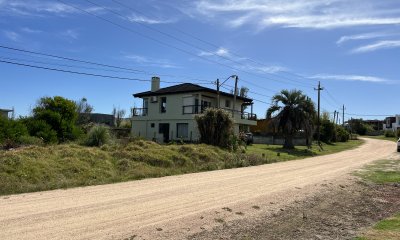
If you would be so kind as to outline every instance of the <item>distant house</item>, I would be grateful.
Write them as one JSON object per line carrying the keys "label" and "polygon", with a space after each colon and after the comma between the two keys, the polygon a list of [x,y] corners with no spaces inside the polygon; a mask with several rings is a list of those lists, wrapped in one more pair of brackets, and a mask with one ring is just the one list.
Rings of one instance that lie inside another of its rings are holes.
{"label": "distant house", "polygon": [[392,117],[389,117],[385,118],[383,126],[383,130],[386,130],[395,131],[399,129],[400,129],[400,115],[396,115]]}
{"label": "distant house", "polygon": [[[166,142],[173,140],[182,139],[186,141],[197,141],[199,137],[195,116],[202,113],[206,108],[213,107],[217,107],[218,100],[218,95],[216,90],[189,83],[180,84],[164,88],[160,88],[160,79],[157,77],[152,77],[151,90],[132,95],[137,98],[141,98],[143,103],[141,108],[136,108],[132,109],[132,135],[139,136],[150,140],[154,139],[160,142]],[[249,126],[256,125],[256,115],[252,113],[252,109],[253,100],[249,98],[237,96],[236,101],[235,109],[233,109],[234,99],[234,95],[226,92],[220,92],[219,96],[219,107],[225,109],[233,114],[235,124],[233,129],[237,134],[241,131],[249,131]],[[246,107],[250,107],[250,114],[244,111]]]}
{"label": "distant house", "polygon": [[0,116],[8,119],[9,117],[10,119],[10,113],[14,112],[14,110],[4,109],[0,109]]}

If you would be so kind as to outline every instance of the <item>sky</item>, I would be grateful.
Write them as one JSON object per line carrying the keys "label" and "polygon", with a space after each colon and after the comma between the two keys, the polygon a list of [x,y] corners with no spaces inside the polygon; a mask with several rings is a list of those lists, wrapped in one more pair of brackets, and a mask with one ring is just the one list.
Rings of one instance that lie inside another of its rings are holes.
{"label": "sky", "polygon": [[[161,88],[183,82],[189,82],[212,88],[216,79],[224,80],[233,75],[239,76],[239,86],[249,87],[249,97],[254,98],[254,111],[262,119],[273,95],[284,89],[299,89],[317,102],[317,83],[321,81],[321,109],[331,113],[345,105],[346,118],[382,119],[387,115],[400,114],[400,108],[396,101],[400,94],[400,1],[396,0],[232,0],[165,1],[157,0],[130,1],[126,0],[0,0],[0,108],[15,108],[16,115],[29,115],[39,98],[45,96],[62,96],[76,101],[85,96],[96,112],[110,114],[114,106],[127,110],[133,107],[141,107],[141,100],[133,98],[132,94],[149,90],[151,76],[161,76]],[[230,92],[234,83],[229,78],[222,90]],[[62,58],[39,55],[31,52],[54,55]]]}

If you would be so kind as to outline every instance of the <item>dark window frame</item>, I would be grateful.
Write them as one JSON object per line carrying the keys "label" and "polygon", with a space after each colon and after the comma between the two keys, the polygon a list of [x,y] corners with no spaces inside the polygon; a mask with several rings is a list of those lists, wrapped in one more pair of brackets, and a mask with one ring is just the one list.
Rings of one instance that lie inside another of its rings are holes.
{"label": "dark window frame", "polygon": [[167,109],[167,97],[161,97],[160,100],[160,113],[166,113]]}
{"label": "dark window frame", "polygon": [[[184,138],[188,138],[189,136],[189,124],[187,123],[176,123],[176,137],[178,138],[182,138],[180,137]],[[187,130],[186,136],[178,136],[180,135],[178,129],[179,129],[178,125],[185,125],[188,127],[186,128]]]}

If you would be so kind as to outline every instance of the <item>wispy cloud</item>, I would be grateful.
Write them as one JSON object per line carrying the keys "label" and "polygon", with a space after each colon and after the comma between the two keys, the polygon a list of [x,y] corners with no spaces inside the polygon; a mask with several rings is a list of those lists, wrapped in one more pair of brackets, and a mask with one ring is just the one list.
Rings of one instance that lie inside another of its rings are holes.
{"label": "wispy cloud", "polygon": [[[80,11],[68,5],[59,2],[53,1],[32,0],[28,1],[16,0],[2,0],[0,3],[0,13],[5,14],[16,16],[41,17],[47,16],[49,14],[60,16],[64,16],[68,14],[73,14],[80,13]],[[89,7],[79,6],[89,12],[95,12],[99,13],[103,11],[101,8],[93,7]]]}
{"label": "wispy cloud", "polygon": [[18,32],[10,31],[3,31],[3,32],[5,36],[6,37],[11,40],[15,42],[21,41],[20,40],[20,34],[16,33]]}
{"label": "wispy cloud", "polygon": [[268,27],[301,28],[322,29],[345,28],[343,27],[380,25],[395,25],[400,24],[399,10],[393,12],[393,6],[389,5],[390,1],[386,4],[379,1],[369,0],[356,0],[351,2],[343,0],[327,0],[323,1],[313,0],[284,0],[280,1],[262,0],[202,0],[194,3],[189,16],[207,16],[207,19],[223,23],[230,27],[240,27],[246,25],[253,25],[260,29]]}
{"label": "wispy cloud", "polygon": [[38,33],[42,33],[43,31],[35,29],[33,29],[28,27],[24,27],[20,29],[22,30],[20,31],[27,33],[34,34]]}
{"label": "wispy cloud", "polygon": [[68,39],[69,40],[77,40],[79,37],[79,32],[76,30],[72,29],[68,29],[66,30],[61,32],[60,35],[63,37]]}
{"label": "wispy cloud", "polygon": [[223,47],[220,47],[214,51],[201,51],[198,56],[211,58],[217,60],[225,65],[229,65],[237,69],[256,72],[261,74],[265,73],[269,73],[271,74],[289,70],[286,67],[275,65],[264,64],[258,63],[253,60],[249,62],[249,58],[245,57],[238,56],[237,54],[233,53],[228,49]]}
{"label": "wispy cloud", "polygon": [[165,59],[159,59],[147,57],[139,55],[132,54],[130,55],[125,55],[124,58],[125,60],[129,60],[134,62],[143,66],[153,67],[168,68],[179,68],[181,67],[173,63],[169,60]]}
{"label": "wispy cloud", "polygon": [[400,46],[400,40],[382,40],[384,41],[379,41],[374,43],[362,46],[359,47],[352,50],[351,53],[363,53],[370,52],[383,49],[399,48]]}
{"label": "wispy cloud", "polygon": [[231,55],[228,49],[221,47],[216,50],[214,51],[202,51],[197,55],[202,56],[215,56],[230,57]]}
{"label": "wispy cloud", "polygon": [[394,34],[391,34],[383,32],[374,32],[370,33],[367,33],[352,35],[343,36],[338,39],[336,43],[338,45],[340,45],[346,42],[356,40],[362,40],[373,39],[378,38],[385,37],[393,35]]}
{"label": "wispy cloud", "polygon": [[325,74],[316,74],[318,75],[310,76],[307,78],[314,79],[323,79],[327,80],[346,81],[357,81],[362,82],[381,83],[389,83],[393,81],[391,80],[379,77],[372,76],[356,75],[343,75]]}
{"label": "wispy cloud", "polygon": [[149,24],[165,24],[172,23],[176,22],[176,19],[160,19],[150,18],[143,16],[135,14],[133,14],[129,16],[128,15],[127,19],[132,22],[142,23]]}

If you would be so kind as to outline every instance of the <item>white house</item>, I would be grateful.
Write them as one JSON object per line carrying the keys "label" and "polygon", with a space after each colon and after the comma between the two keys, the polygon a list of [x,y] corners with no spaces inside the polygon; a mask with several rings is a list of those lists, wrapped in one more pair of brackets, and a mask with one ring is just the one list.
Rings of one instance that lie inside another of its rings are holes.
{"label": "white house", "polygon": [[[164,88],[160,88],[160,78],[153,76],[151,84],[151,90],[144,92],[134,94],[133,97],[142,99],[142,107],[132,109],[132,135],[139,136],[151,140],[155,140],[159,142],[167,142],[171,140],[183,139],[185,141],[199,141],[199,134],[195,118],[196,114],[201,114],[207,107],[218,107],[218,92],[213,89],[204,87],[190,83],[185,83]],[[235,105],[234,103],[234,95],[220,91],[219,96],[219,102],[220,108],[228,109],[233,115],[235,124],[234,130],[237,135],[240,131],[249,131],[249,126],[257,124],[256,119],[256,115],[252,113],[253,107],[253,100],[249,98],[237,96]],[[246,108],[250,109],[250,113],[243,112]]]}
{"label": "white house", "polygon": [[383,126],[383,130],[387,130],[396,131],[399,129],[400,129],[400,115],[396,115],[393,117],[389,117],[385,118]]}

